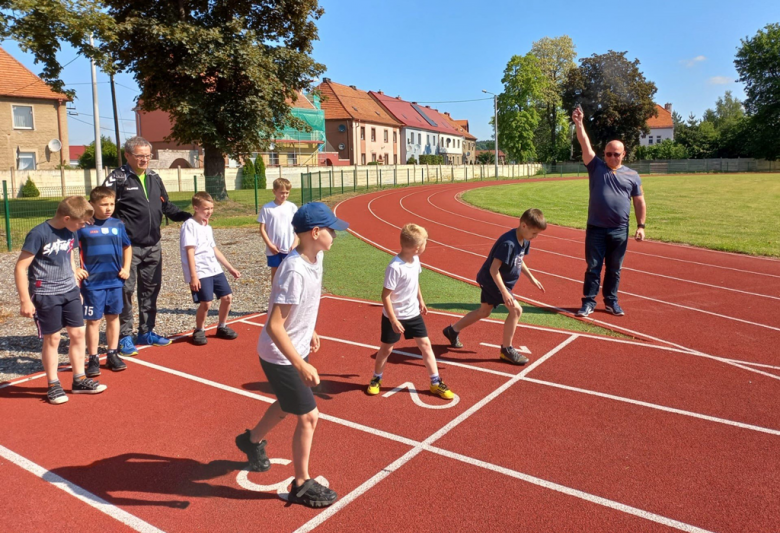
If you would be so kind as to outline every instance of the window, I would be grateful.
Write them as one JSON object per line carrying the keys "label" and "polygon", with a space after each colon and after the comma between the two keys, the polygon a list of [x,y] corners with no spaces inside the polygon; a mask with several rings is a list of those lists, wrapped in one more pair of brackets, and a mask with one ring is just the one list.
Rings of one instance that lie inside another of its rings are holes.
{"label": "window", "polygon": [[361,154],[361,163],[362,165],[366,165],[366,154]]}
{"label": "window", "polygon": [[409,138],[409,144],[414,144],[414,137],[412,133]]}
{"label": "window", "polygon": [[450,147],[451,138],[447,138],[446,143],[447,147]]}
{"label": "window", "polygon": [[279,166],[279,154],[275,152],[270,152],[269,155],[269,166]]}
{"label": "window", "polygon": [[33,110],[32,106],[12,106],[13,110],[14,129],[34,129],[33,118]]}
{"label": "window", "polygon": [[346,125],[342,124],[339,124],[338,129],[338,131],[342,133],[346,131]]}
{"label": "window", "polygon": [[461,146],[460,142],[461,144],[461,142],[459,139],[457,142],[457,147],[460,148]]}
{"label": "window", "polygon": [[662,138],[661,137],[660,135],[656,137],[656,142],[657,144],[661,143]]}
{"label": "window", "polygon": [[426,144],[430,144],[430,135],[426,135]]}
{"label": "window", "polygon": [[376,142],[376,130],[375,128],[371,128],[371,142]]}
{"label": "window", "polygon": [[653,144],[653,138],[651,135],[648,139],[648,144],[651,145]]}
{"label": "window", "polygon": [[389,138],[388,134],[388,130],[386,128],[384,131],[384,142],[387,143]]}
{"label": "window", "polygon": [[365,140],[365,127],[361,127],[360,130],[360,138],[361,140]]}
{"label": "window", "polygon": [[422,144],[421,141],[421,133],[418,133],[418,144]]}
{"label": "window", "polygon": [[375,153],[373,153],[372,156],[372,162],[376,162],[377,161],[377,157]]}
{"label": "window", "polygon": [[384,158],[384,164],[387,165],[389,161],[389,157],[387,153],[385,153]]}
{"label": "window", "polygon": [[288,166],[297,166],[298,162],[297,161],[297,154],[293,152],[289,152],[288,155],[287,160]]}
{"label": "window", "polygon": [[397,132],[394,131],[393,134],[393,143],[396,144],[397,142]]}
{"label": "window", "polygon": [[18,152],[18,159],[17,170],[36,170],[36,157],[34,152]]}
{"label": "window", "polygon": [[395,165],[396,163],[397,165],[397,154],[394,154],[393,160]]}

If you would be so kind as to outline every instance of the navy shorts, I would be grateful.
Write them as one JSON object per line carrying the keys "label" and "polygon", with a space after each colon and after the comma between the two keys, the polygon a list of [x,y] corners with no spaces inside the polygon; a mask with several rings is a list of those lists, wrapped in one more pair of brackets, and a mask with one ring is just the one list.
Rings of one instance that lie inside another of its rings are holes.
{"label": "navy shorts", "polygon": [[81,294],[83,298],[83,316],[84,320],[100,320],[104,315],[117,315],[121,313],[123,309],[123,288],[119,287],[104,289],[90,289],[82,287]]}
{"label": "navy shorts", "polygon": [[64,327],[83,327],[84,323],[79,288],[75,287],[65,294],[51,295],[33,295],[31,299],[36,309],[34,317],[38,330],[39,338],[59,332]]}
{"label": "navy shorts", "polygon": [[[492,305],[494,309],[500,305],[504,304],[504,299],[500,291],[495,283],[487,283],[489,284],[480,285],[481,291],[480,302]],[[506,288],[511,292],[514,286]]]}
{"label": "navy shorts", "polygon": [[[317,405],[311,388],[306,386],[294,366],[290,365],[282,365],[270,363],[260,358],[261,365],[263,369],[283,412],[296,415],[304,415],[316,409]],[[304,357],[304,361],[308,362],[308,357]]]}
{"label": "navy shorts", "polygon": [[289,254],[281,253],[274,254],[276,255],[267,256],[267,262],[269,267],[279,267],[282,261]]}
{"label": "navy shorts", "polygon": [[[412,339],[428,337],[427,329],[421,314],[410,319],[401,319],[399,321],[404,328],[403,334],[405,339]],[[393,329],[390,320],[383,313],[381,328],[381,342],[387,344],[393,344],[399,341],[401,337],[401,333],[396,333]]]}
{"label": "navy shorts", "polygon": [[232,291],[225,276],[224,272],[217,275],[200,279],[201,287],[199,291],[191,291],[194,303],[209,302],[213,301],[214,294],[218,298],[232,294]]}

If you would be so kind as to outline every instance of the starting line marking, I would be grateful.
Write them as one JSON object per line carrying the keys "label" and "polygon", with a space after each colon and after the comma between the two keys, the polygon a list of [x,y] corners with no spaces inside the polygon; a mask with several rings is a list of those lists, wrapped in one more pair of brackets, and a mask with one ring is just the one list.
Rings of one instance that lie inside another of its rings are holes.
{"label": "starting line marking", "polygon": [[0,446],[0,456],[78,499],[90,506],[141,533],[163,533],[163,531],[135,516],[93,494],[85,489],[71,482],[35,463],[1,445]]}
{"label": "starting line marking", "polygon": [[434,405],[427,404],[421,400],[413,383],[411,382],[406,382],[399,386],[398,386],[382,395],[384,398],[388,398],[397,393],[405,389],[408,389],[413,402],[420,407],[431,409],[446,409],[451,408],[458,404],[461,398],[458,395],[453,393],[454,395],[453,399],[444,404]]}

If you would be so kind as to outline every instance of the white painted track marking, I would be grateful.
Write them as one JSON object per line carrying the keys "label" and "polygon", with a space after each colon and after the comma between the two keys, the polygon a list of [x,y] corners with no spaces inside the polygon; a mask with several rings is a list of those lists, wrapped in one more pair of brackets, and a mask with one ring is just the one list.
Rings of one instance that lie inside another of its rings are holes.
{"label": "white painted track marking", "polygon": [[455,393],[452,400],[446,400],[447,403],[434,405],[425,403],[421,400],[417,391],[413,383],[411,382],[406,382],[399,386],[398,386],[382,395],[383,398],[388,398],[405,389],[408,389],[409,393],[413,402],[420,407],[430,409],[448,409],[453,407],[459,403],[460,397]]}

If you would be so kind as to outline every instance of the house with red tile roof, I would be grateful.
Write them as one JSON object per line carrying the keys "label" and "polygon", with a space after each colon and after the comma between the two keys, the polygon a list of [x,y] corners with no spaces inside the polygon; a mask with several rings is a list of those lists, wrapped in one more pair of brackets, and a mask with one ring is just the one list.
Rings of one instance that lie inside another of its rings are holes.
{"label": "house with red tile roof", "polygon": [[663,106],[656,104],[657,116],[648,119],[647,124],[650,129],[650,134],[640,134],[640,146],[651,146],[655,144],[659,144],[664,140],[669,139],[674,140],[674,125],[672,117],[672,104],[668,103]]}
{"label": "house with red tile roof", "polygon": [[464,136],[463,145],[463,164],[476,164],[476,146],[477,138],[469,132],[469,125],[468,120],[457,120],[453,119],[448,112],[443,113]]}
{"label": "house with red tile roof", "polygon": [[69,145],[69,165],[73,167],[78,167],[80,158],[84,153],[86,149],[86,145]]}
{"label": "house with red tile roof", "polygon": [[321,105],[325,115],[325,127],[328,152],[337,152],[340,160],[349,160],[351,164],[360,165],[376,162],[384,164],[400,164],[406,162],[401,159],[400,135],[403,125],[366,92],[359,89],[353,85],[349,86],[336,83],[329,78],[324,78],[318,88],[322,98]]}
{"label": "house with red tile roof", "polygon": [[66,95],[56,92],[2,48],[0,48],[0,129],[0,168],[7,169],[12,167],[19,170],[52,169],[68,164],[69,151],[66,103],[72,100]]}

